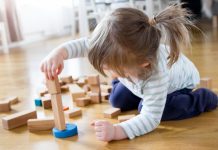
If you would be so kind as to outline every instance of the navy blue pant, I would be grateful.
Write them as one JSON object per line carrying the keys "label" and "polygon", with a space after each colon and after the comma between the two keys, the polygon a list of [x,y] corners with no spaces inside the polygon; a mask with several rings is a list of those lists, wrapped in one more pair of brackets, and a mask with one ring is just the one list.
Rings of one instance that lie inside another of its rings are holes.
{"label": "navy blue pant", "polygon": [[[198,115],[202,113],[203,112],[210,111],[216,108],[217,106],[218,98],[216,94],[209,90],[204,88],[200,88],[194,91],[190,89],[185,89],[179,90],[167,95],[167,98],[164,110],[162,117],[162,121],[171,120],[179,120],[193,117]],[[132,110],[137,108],[140,113],[140,111],[142,107],[142,99],[136,96],[128,89],[121,83],[117,80],[113,80],[112,84],[113,86],[112,91],[109,98],[110,102],[113,107],[120,108],[122,112],[123,111]]]}

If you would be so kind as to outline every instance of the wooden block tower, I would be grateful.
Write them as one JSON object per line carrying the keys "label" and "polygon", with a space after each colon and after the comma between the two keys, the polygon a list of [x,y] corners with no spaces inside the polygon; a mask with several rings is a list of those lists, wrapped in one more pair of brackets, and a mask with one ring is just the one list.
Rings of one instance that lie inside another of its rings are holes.
{"label": "wooden block tower", "polygon": [[60,85],[58,79],[58,77],[55,77],[54,80],[47,80],[47,84],[48,90],[51,95],[52,108],[54,116],[55,128],[53,128],[53,133],[55,137],[60,138],[64,138],[76,135],[78,133],[77,130],[77,126],[74,124],[65,124],[65,121],[63,107],[62,103],[61,90]]}

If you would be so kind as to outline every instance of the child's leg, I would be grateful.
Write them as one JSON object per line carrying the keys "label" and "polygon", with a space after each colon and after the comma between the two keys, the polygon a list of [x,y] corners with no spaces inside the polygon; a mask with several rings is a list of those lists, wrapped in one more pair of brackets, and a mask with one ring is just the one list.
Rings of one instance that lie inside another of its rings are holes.
{"label": "child's leg", "polygon": [[209,111],[215,109],[217,106],[218,98],[216,94],[209,90],[204,88],[201,88],[194,91],[193,91],[189,89],[185,89],[177,91],[168,95],[165,107],[162,118],[162,120],[177,120],[189,118],[196,116],[202,113],[203,112]]}
{"label": "child's leg", "polygon": [[139,104],[141,100],[142,99],[136,96],[128,89],[121,83],[120,84],[119,80],[113,80],[112,84],[113,86],[112,91],[110,95],[109,100],[112,106],[121,109],[121,111],[125,111],[130,110],[137,109]]}

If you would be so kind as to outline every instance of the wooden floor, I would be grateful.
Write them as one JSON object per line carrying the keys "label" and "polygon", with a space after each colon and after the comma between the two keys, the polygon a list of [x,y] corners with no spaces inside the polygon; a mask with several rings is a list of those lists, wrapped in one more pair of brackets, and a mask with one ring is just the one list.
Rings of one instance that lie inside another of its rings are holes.
{"label": "wooden floor", "polygon": [[[149,134],[137,138],[133,140],[129,140],[117,141],[108,143],[97,141],[93,130],[89,123],[95,119],[103,119],[102,111],[110,105],[106,103],[98,105],[92,105],[84,109],[82,117],[78,117],[67,121],[75,123],[78,125],[79,135],[71,138],[63,139],[55,139],[50,132],[29,133],[26,126],[9,131],[3,129],[0,123],[0,150],[20,150],[18,149],[25,150],[42,150],[47,149],[58,150],[75,149],[79,150],[100,149],[98,150],[107,149],[115,150],[138,149],[158,150],[160,149],[173,150],[207,150],[218,149],[218,110],[211,112],[205,113],[197,117],[190,119],[179,121],[162,122],[158,129]],[[41,60],[53,48],[64,41],[71,39],[69,37],[56,40],[51,40],[44,42],[40,42],[20,48],[13,49],[9,55],[0,54],[0,97],[16,95],[21,99],[20,103],[12,106],[13,110],[12,113],[29,108],[35,108],[33,100],[36,95],[36,89],[41,86],[43,78],[43,74],[40,73],[39,66]],[[202,77],[207,76],[213,78],[213,87],[218,89],[218,44],[217,31],[211,29],[210,26],[203,26],[203,32],[205,29],[205,37],[203,38],[196,34],[193,43],[193,50],[185,52],[188,56],[196,65],[199,70]],[[88,74],[93,72],[93,69],[88,64],[86,59],[74,59],[66,62],[63,74],[72,74],[74,77]],[[45,111],[37,107],[38,117],[42,118],[46,116],[51,116],[52,114],[50,110]],[[68,94],[63,95],[63,104],[72,107],[74,107]],[[8,114],[0,113],[0,118]],[[110,120],[111,122],[116,123],[116,120]]]}

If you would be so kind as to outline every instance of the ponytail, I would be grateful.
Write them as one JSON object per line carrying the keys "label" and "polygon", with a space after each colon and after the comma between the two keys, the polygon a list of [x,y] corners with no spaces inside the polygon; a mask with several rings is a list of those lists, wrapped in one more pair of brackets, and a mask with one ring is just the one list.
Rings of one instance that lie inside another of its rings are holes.
{"label": "ponytail", "polygon": [[162,33],[161,34],[169,45],[170,47],[170,53],[169,58],[168,56],[169,61],[168,65],[171,66],[177,61],[181,50],[182,46],[187,47],[185,48],[190,47],[191,43],[190,37],[188,29],[190,27],[195,27],[191,21],[189,20],[191,16],[191,13],[186,9],[181,7],[182,4],[176,4],[169,6],[161,12],[155,16],[151,22],[152,24],[150,25],[153,25],[159,29]]}

